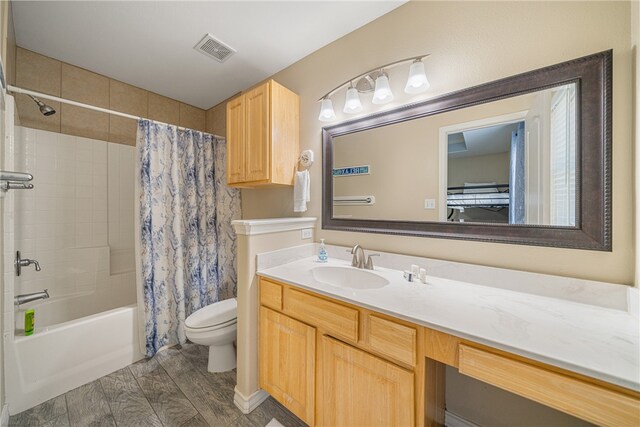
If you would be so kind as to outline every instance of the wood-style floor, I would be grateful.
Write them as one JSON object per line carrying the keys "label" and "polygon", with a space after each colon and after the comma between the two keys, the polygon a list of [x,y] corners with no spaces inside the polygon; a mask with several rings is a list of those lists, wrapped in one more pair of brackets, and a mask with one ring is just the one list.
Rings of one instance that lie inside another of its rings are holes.
{"label": "wood-style floor", "polygon": [[125,426],[138,427],[149,426],[182,427],[218,426],[263,427],[274,417],[286,427],[301,427],[306,425],[270,397],[250,414],[243,415],[233,403],[236,371],[214,374],[207,372],[208,347],[188,343],[184,346],[171,348],[157,354],[154,358],[143,360],[50,400],[40,405],[10,417],[9,426],[29,427],[78,426]]}

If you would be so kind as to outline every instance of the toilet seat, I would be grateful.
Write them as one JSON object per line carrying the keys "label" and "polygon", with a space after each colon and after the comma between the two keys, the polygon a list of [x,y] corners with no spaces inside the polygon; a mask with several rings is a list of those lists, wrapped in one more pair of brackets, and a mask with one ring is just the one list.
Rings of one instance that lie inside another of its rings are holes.
{"label": "toilet seat", "polygon": [[226,300],[220,301],[204,307],[191,314],[185,321],[186,328],[200,331],[217,329],[231,325],[237,321],[237,301],[234,297]]}
{"label": "toilet seat", "polygon": [[229,321],[221,324],[210,326],[206,326],[194,328],[190,327],[185,324],[185,330],[191,331],[195,333],[200,333],[214,331],[216,330],[235,326],[237,323],[237,319],[233,319]]}

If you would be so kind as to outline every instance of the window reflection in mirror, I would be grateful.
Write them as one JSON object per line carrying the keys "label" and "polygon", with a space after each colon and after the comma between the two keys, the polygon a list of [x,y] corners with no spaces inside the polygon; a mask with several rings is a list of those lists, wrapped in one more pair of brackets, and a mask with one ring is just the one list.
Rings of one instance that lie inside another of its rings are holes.
{"label": "window reflection in mirror", "polygon": [[573,227],[576,221],[576,85],[572,83],[527,94],[340,136],[334,138],[333,202],[333,217],[338,218],[497,223],[564,226]]}

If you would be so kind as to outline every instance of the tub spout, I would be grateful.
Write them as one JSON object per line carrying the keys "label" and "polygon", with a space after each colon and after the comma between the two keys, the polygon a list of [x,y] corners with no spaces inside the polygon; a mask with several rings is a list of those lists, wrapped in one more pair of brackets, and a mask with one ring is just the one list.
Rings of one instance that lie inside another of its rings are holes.
{"label": "tub spout", "polygon": [[48,293],[48,289],[43,290],[45,291],[19,295],[15,297],[15,305],[19,305],[30,302],[42,299],[46,299],[50,297]]}

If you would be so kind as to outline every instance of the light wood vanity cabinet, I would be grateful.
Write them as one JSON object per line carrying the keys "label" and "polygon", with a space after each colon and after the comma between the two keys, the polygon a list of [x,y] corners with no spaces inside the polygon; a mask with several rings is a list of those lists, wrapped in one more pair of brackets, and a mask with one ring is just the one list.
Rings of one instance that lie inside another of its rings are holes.
{"label": "light wood vanity cabinet", "polygon": [[261,387],[290,410],[301,419],[310,425],[314,424],[315,367],[316,347],[316,330],[312,327],[265,307],[260,307],[260,366],[259,379]]}
{"label": "light wood vanity cabinet", "polygon": [[[422,365],[415,363],[418,337],[416,328],[404,322],[396,322],[385,316],[267,279],[260,278],[260,386],[309,425],[332,427],[343,426],[394,426],[401,427],[415,425],[415,419],[421,417],[421,409],[416,413],[415,398]],[[303,331],[300,325],[315,331],[314,346],[302,342],[310,337],[310,333],[302,339]],[[314,388],[315,401],[307,394],[303,404],[303,385]],[[309,356],[314,351],[315,371],[311,375]],[[304,361],[305,369],[294,364]],[[291,374],[299,380],[292,382]]]}
{"label": "light wood vanity cabinet", "polygon": [[596,424],[606,426],[640,426],[640,393],[477,343],[268,279],[260,278],[260,386],[309,425],[328,426],[444,426],[445,398],[445,365],[455,367],[461,373]]}
{"label": "light wood vanity cabinet", "polygon": [[322,396],[322,402],[318,402],[318,425],[327,427],[342,426],[414,426],[414,373],[359,349],[324,335],[321,339],[318,382],[318,396]]}
{"label": "light wood vanity cabinet", "polygon": [[292,185],[299,148],[299,96],[274,81],[270,80],[243,93],[227,103],[227,185],[248,188],[264,186]]}

